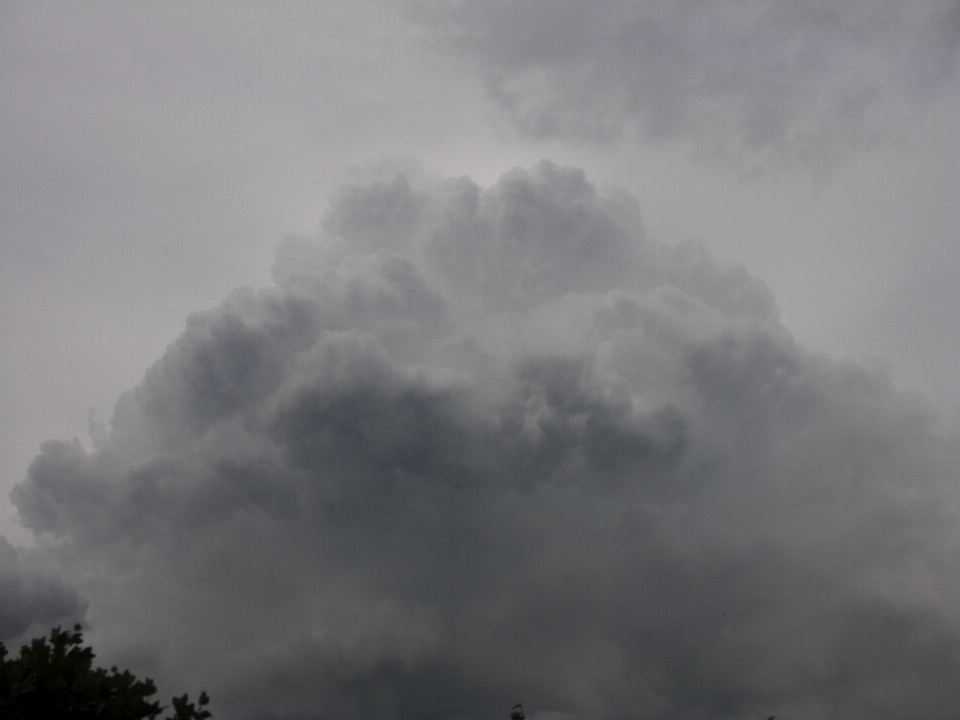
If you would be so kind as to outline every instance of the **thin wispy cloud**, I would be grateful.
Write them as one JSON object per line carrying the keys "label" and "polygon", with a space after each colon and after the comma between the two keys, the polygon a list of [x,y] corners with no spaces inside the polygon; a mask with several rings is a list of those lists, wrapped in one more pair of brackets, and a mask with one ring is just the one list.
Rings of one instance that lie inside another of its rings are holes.
{"label": "thin wispy cloud", "polygon": [[824,175],[853,155],[872,148],[908,127],[919,108],[956,84],[960,29],[960,2],[939,0],[908,4],[865,2],[628,2],[617,0],[586,3],[524,1],[505,3],[476,1],[457,3],[413,2],[411,15],[433,30],[451,49],[475,59],[486,78],[487,94],[503,121],[522,136],[536,140],[558,138],[596,144],[626,140],[678,144],[704,161],[719,161],[747,174],[792,168]]}

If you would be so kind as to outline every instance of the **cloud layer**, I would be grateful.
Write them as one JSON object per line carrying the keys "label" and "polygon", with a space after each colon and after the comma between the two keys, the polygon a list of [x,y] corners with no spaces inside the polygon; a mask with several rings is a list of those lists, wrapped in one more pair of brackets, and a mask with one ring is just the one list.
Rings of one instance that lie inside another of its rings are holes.
{"label": "cloud layer", "polygon": [[543,163],[528,171],[515,169],[484,190],[467,178],[435,180],[392,173],[340,189],[315,237],[288,237],[277,251],[274,288],[237,290],[218,309],[196,314],[138,387],[119,398],[110,431],[90,453],[75,443],[48,442],[11,496],[48,557],[86,601],[91,638],[100,652],[178,688],[206,687],[221,718],[502,718],[519,698],[541,718],[927,718],[960,712],[960,564],[957,553],[957,451],[930,430],[932,419],[919,398],[898,394],[881,372],[807,352],[779,323],[771,291],[740,268],[722,269],[695,243],[671,248],[646,237],[636,203],[624,194],[597,191],[580,170]]}
{"label": "cloud layer", "polygon": [[52,624],[68,624],[83,616],[85,608],[75,592],[54,575],[37,566],[36,558],[27,551],[15,549],[0,535],[0,642],[11,643],[8,651],[15,649],[16,642],[36,633],[45,634]]}
{"label": "cloud layer", "polygon": [[746,173],[792,165],[818,173],[896,133],[917,109],[955,82],[960,41],[960,2],[937,0],[906,4],[867,2],[674,2],[611,0],[590,3],[521,1],[504,4],[473,0],[461,3],[414,2],[411,14],[457,50],[477,60],[486,78],[488,94],[507,122],[526,138],[560,138],[606,143],[631,134],[651,143],[676,142],[704,159],[719,159]]}

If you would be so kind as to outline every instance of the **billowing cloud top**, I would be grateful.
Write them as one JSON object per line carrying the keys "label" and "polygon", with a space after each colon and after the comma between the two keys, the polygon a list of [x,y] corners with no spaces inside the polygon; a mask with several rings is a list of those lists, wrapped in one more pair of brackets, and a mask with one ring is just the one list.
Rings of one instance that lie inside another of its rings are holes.
{"label": "billowing cloud top", "polygon": [[892,3],[857,0],[841,2],[691,2],[616,0],[542,2],[529,0],[506,3],[469,0],[459,3],[420,1],[412,3],[412,15],[445,38],[452,46],[478,60],[486,77],[489,95],[511,125],[527,138],[559,137],[604,142],[632,133],[648,142],[678,142],[703,158],[720,159],[746,173],[791,165],[822,173],[852,153],[870,147],[898,128],[921,106],[955,82],[960,44],[960,1],[950,0]]}
{"label": "billowing cloud top", "polygon": [[117,406],[110,432],[91,453],[63,441],[47,443],[12,497],[46,553],[89,605],[90,637],[104,656],[154,675],[173,688],[207,687],[222,718],[497,718],[520,698],[538,718],[945,718],[960,711],[960,565],[957,541],[957,452],[935,435],[921,401],[897,393],[882,373],[809,353],[780,326],[770,291],[740,268],[719,269],[696,244],[670,248],[645,237],[637,205],[627,196],[595,190],[580,171],[542,163],[529,171],[513,170],[484,190],[466,178],[437,181],[395,174],[341,189],[316,238],[289,237],[277,251],[274,288],[236,291],[217,310],[191,315],[184,333]]}

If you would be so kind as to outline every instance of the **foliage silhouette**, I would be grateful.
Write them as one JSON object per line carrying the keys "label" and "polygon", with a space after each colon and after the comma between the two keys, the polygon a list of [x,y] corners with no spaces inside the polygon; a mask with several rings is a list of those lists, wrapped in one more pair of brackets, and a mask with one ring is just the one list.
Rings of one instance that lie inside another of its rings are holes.
{"label": "foliage silhouette", "polygon": [[[82,638],[80,625],[75,625],[72,632],[54,628],[48,638],[36,638],[22,647],[17,658],[6,660],[7,648],[0,642],[0,716],[9,720],[32,719],[43,717],[67,720],[153,720],[166,709],[150,699],[158,691],[150,678],[141,680],[127,670],[93,668],[92,663],[95,656],[91,648],[81,646]],[[204,708],[210,700],[203,691],[196,703],[190,703],[187,695],[172,698],[174,713],[168,720],[206,720],[212,714]]]}

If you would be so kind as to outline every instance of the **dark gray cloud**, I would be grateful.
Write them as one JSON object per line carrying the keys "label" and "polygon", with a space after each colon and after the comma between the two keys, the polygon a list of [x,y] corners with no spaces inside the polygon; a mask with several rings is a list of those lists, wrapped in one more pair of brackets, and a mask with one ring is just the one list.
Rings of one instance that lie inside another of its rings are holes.
{"label": "dark gray cloud", "polygon": [[46,556],[89,602],[90,634],[103,658],[131,664],[174,688],[207,687],[222,718],[500,718],[520,698],[540,718],[908,718],[947,717],[960,711],[957,532],[957,450],[931,431],[932,417],[918,398],[897,393],[888,376],[804,350],[779,323],[770,290],[741,269],[720,269],[696,244],[670,248],[646,236],[635,201],[615,192],[598,192],[579,170],[546,164],[512,171],[484,190],[467,178],[437,180],[389,173],[339,190],[316,237],[288,237],[277,251],[273,288],[236,290],[218,309],[196,314],[139,386],[119,399],[109,432],[91,453],[74,443],[48,442],[11,496]]}
{"label": "dark gray cloud", "polygon": [[52,624],[68,624],[83,617],[85,608],[75,592],[52,574],[38,567],[28,551],[14,549],[4,538],[0,536],[0,641],[8,645],[8,651],[15,651],[17,642],[36,631],[44,635]]}
{"label": "dark gray cloud", "polygon": [[902,129],[918,108],[955,82],[960,41],[960,2],[936,0],[905,4],[867,2],[673,2],[617,0],[594,2],[523,0],[507,3],[472,0],[461,3],[413,2],[411,14],[457,50],[478,60],[486,79],[488,95],[509,125],[530,139],[562,138],[605,143],[633,135],[652,143],[677,142],[704,159],[719,159],[747,173],[791,165],[822,174],[850,155],[869,148]]}

